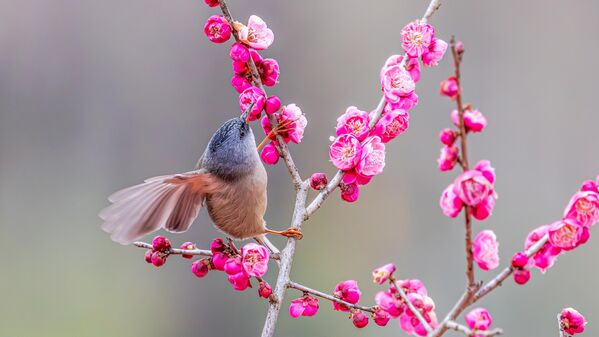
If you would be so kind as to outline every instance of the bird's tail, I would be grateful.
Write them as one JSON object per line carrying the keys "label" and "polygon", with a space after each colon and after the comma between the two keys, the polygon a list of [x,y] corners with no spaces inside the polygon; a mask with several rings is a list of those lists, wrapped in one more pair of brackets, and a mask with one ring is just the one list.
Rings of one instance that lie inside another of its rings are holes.
{"label": "bird's tail", "polygon": [[113,194],[108,199],[113,204],[101,211],[99,215],[104,221],[102,229],[111,234],[112,240],[122,244],[129,244],[145,235],[155,231],[162,227],[171,232],[183,232],[187,230],[197,216],[206,196],[215,192],[218,188],[218,182],[208,173],[202,170],[198,170],[181,174],[161,176],[147,179],[144,183],[126,188]]}

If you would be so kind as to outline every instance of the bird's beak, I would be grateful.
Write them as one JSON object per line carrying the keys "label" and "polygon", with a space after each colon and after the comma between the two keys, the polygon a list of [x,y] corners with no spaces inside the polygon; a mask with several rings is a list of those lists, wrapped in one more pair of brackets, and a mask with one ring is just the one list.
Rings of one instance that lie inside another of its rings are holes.
{"label": "bird's beak", "polygon": [[242,115],[239,117],[243,119],[246,124],[250,123],[249,122],[249,113],[252,109],[255,104],[255,102],[252,102],[249,106],[242,114]]}

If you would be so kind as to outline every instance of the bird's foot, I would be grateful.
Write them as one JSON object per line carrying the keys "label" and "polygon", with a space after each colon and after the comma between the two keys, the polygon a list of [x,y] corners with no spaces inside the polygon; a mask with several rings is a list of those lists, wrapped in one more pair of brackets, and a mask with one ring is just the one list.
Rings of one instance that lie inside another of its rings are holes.
{"label": "bird's foot", "polygon": [[301,240],[303,238],[303,234],[298,227],[291,227],[284,231],[276,231],[268,229],[265,230],[265,233],[270,234],[272,234],[284,236],[289,238],[293,238],[297,240]]}

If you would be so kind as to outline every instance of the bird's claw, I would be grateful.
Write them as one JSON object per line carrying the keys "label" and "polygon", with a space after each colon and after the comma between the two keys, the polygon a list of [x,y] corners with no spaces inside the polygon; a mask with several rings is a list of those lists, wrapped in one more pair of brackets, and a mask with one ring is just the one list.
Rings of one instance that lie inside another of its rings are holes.
{"label": "bird's claw", "polygon": [[286,237],[295,238],[296,240],[300,240],[303,238],[303,234],[298,227],[292,227],[290,228],[280,234]]}

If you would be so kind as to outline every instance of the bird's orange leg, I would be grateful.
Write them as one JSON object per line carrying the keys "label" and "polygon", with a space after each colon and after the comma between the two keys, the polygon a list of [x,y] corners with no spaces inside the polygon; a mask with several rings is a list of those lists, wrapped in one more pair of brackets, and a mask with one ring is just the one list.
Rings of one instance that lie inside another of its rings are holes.
{"label": "bird's orange leg", "polygon": [[295,227],[291,227],[284,231],[276,231],[268,229],[264,229],[266,234],[271,234],[284,236],[290,238],[295,238],[296,240],[300,240],[303,238],[303,234],[300,230],[300,229]]}

